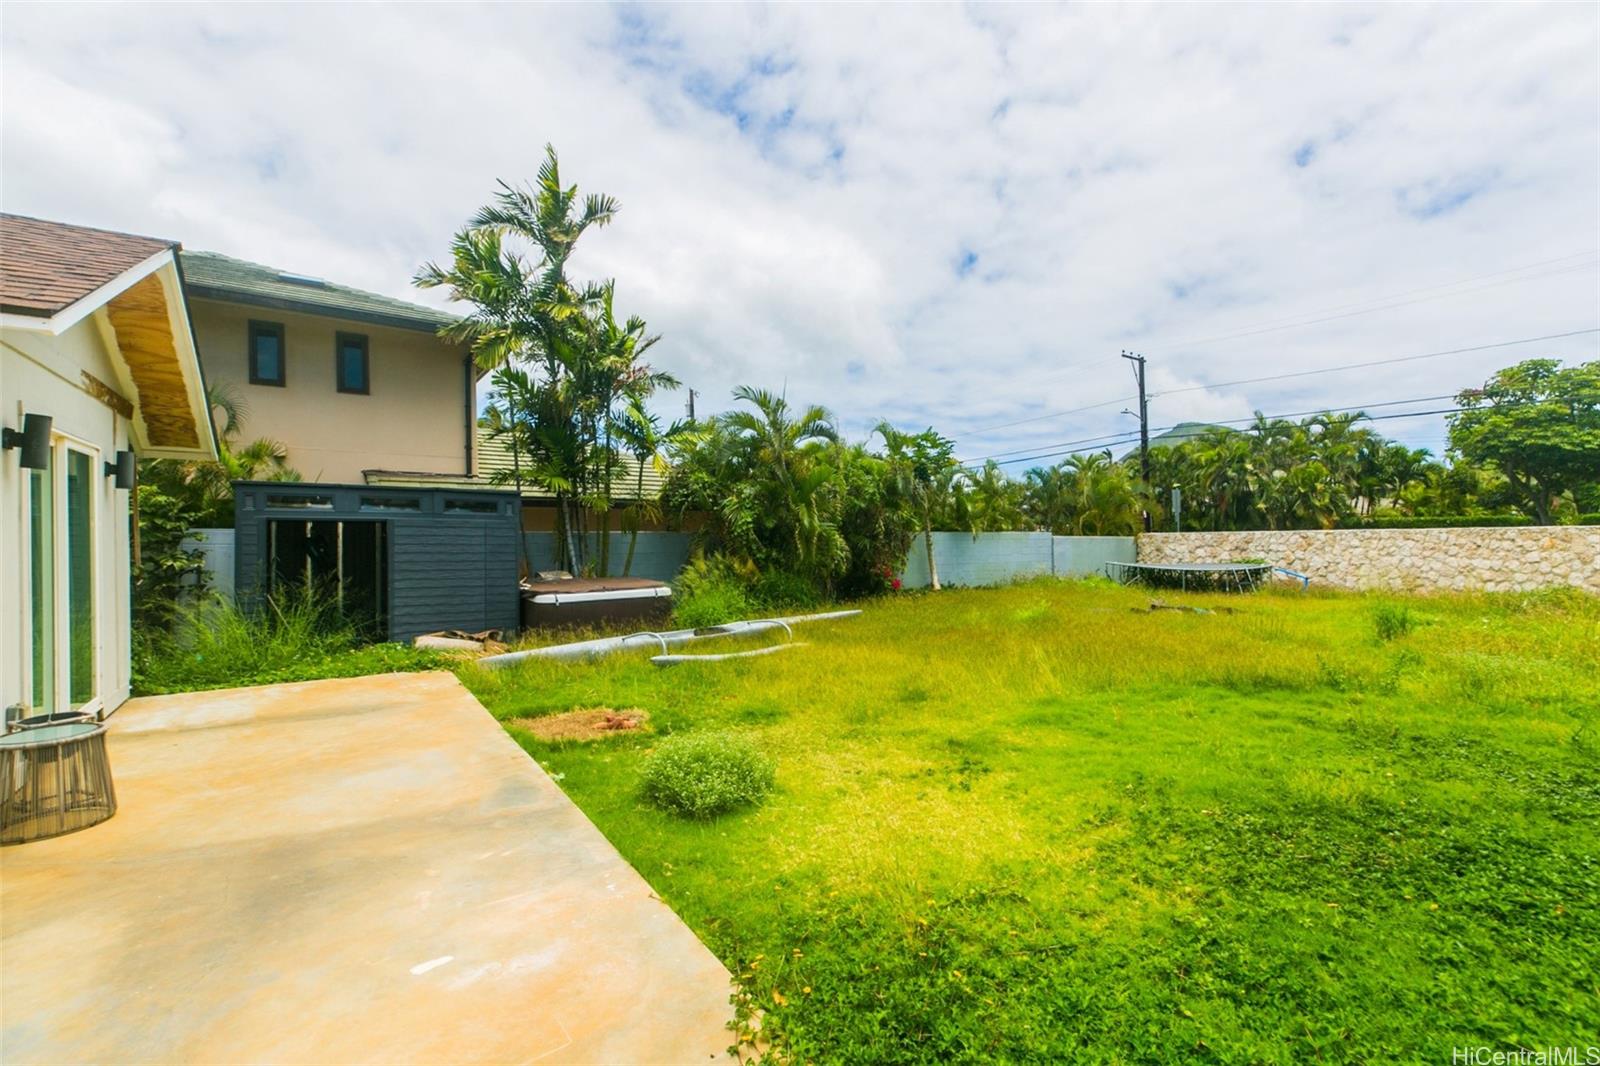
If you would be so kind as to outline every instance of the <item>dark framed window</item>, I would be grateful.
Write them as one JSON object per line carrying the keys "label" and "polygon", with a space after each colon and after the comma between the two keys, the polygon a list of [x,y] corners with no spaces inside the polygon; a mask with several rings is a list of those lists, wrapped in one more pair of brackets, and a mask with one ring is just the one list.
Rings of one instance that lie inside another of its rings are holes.
{"label": "dark framed window", "polygon": [[299,509],[333,509],[334,501],[330,495],[267,495],[266,506],[270,508]]}
{"label": "dark framed window", "polygon": [[360,501],[360,511],[400,511],[421,512],[421,500],[417,498],[366,496],[361,496]]}
{"label": "dark framed window", "polygon": [[336,334],[336,379],[338,391],[344,393],[370,394],[368,338],[364,335],[340,332]]}
{"label": "dark framed window", "polygon": [[248,323],[248,344],[249,380],[251,384],[283,387],[286,382],[286,359],[284,326],[280,323],[252,320]]}
{"label": "dark framed window", "polygon": [[496,500],[488,500],[453,498],[445,498],[443,505],[443,513],[494,514],[498,514],[500,505]]}

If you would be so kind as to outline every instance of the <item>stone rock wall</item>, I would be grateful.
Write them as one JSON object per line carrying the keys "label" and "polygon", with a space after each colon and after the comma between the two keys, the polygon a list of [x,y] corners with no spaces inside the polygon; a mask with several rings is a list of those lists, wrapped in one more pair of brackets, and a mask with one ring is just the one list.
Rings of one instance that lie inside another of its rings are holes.
{"label": "stone rock wall", "polygon": [[1142,534],[1137,539],[1138,562],[1226,562],[1244,559],[1261,559],[1311,576],[1313,583],[1346,588],[1378,588],[1423,591],[1523,591],[1571,585],[1600,595],[1600,526],[1419,529],[1369,529]]}

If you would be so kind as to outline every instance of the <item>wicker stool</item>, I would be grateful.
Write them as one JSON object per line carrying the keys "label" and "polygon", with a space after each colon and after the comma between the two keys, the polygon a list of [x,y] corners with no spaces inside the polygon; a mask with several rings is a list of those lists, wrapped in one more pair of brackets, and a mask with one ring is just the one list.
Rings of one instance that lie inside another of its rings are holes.
{"label": "wicker stool", "polygon": [[109,819],[116,811],[116,800],[105,743],[105,726],[94,721],[38,727],[0,736],[0,845],[16,844],[72,832]]}

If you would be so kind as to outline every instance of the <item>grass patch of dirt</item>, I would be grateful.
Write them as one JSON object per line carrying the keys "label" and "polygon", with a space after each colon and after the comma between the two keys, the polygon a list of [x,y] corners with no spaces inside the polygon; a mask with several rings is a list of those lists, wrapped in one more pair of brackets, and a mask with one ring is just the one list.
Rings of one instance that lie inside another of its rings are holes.
{"label": "grass patch of dirt", "polygon": [[588,707],[543,717],[512,719],[508,724],[526,731],[537,739],[547,742],[592,741],[624,735],[634,735],[648,730],[648,712],[640,708],[615,709],[608,707]]}

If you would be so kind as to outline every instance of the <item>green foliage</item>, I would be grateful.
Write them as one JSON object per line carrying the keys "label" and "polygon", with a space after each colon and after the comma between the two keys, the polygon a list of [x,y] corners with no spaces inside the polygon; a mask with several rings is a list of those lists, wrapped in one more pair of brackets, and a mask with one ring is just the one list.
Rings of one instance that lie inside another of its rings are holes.
{"label": "green foliage", "polygon": [[302,595],[268,603],[260,613],[246,613],[217,597],[205,597],[176,609],[171,630],[136,626],[133,653],[133,690],[140,695],[440,668],[451,661],[440,653],[403,644],[360,644],[353,629],[313,595]]}
{"label": "green foliage", "polygon": [[689,561],[675,580],[673,618],[675,626],[682,628],[700,628],[750,618],[754,612],[750,592],[755,576],[754,567],[746,562],[743,566],[724,556],[697,556]]}
{"label": "green foliage", "polygon": [[183,550],[180,544],[194,524],[194,517],[184,497],[167,494],[160,482],[141,481],[136,488],[138,513],[139,557],[133,573],[133,619],[135,632],[169,628],[178,614],[184,596],[199,596],[205,593],[201,551]]}
{"label": "green foliage", "polygon": [[643,762],[640,775],[642,797],[662,810],[691,819],[706,819],[761,802],[774,786],[775,765],[748,740],[740,735],[691,733],[668,737]]}
{"label": "green foliage", "polygon": [[1027,497],[1023,506],[1035,524],[1054,533],[1064,535],[1132,535],[1140,530],[1141,512],[1135,475],[1127,465],[1114,462],[1110,450],[1078,454],[1049,469],[1033,468],[1026,473]]}
{"label": "green foliage", "polygon": [[803,611],[821,607],[825,603],[814,584],[799,574],[774,569],[763,571],[756,576],[749,588],[749,598],[752,605],[765,611]]}
{"label": "green foliage", "polygon": [[881,570],[901,566],[918,518],[899,487],[899,474],[892,464],[859,446],[840,443],[827,412],[821,406],[795,410],[784,397],[758,389],[740,388],[734,397],[753,409],[732,411],[700,424],[674,446],[675,467],[664,491],[664,506],[681,516],[696,514],[706,518],[698,537],[704,550],[742,560],[761,572],[781,571],[811,582],[814,598],[861,594],[882,588]]}
{"label": "green foliage", "polygon": [[618,849],[730,969],[774,1059],[797,1062],[1351,1063],[1437,1061],[1440,1047],[1581,1045],[1600,1029],[1592,966],[1600,951],[1600,725],[1600,599],[1577,592],[1382,598],[1427,621],[1427,640],[1375,641],[1371,597],[1319,590],[1234,596],[1163,594],[1187,605],[1238,607],[1238,614],[1135,613],[1149,595],[1109,583],[1045,580],[1011,587],[878,599],[859,618],[805,628],[805,650],[701,670],[659,671],[644,650],[584,667],[541,662],[520,673],[461,670],[496,715],[543,713],[606,702],[648,708],[658,731],[745,734],[781,766],[783,799],[707,826],[641,804],[635,784],[650,738],[566,748],[521,738]]}
{"label": "green foliage", "polygon": [[1387,513],[1351,520],[1340,528],[1403,529],[1432,528],[1503,528],[1533,525],[1533,520],[1525,515],[1498,515],[1494,514],[1418,516]]}
{"label": "green foliage", "polygon": [[1415,620],[1409,607],[1402,604],[1382,603],[1373,608],[1373,623],[1379,641],[1391,641],[1407,635],[1414,629]]}
{"label": "green foliage", "polygon": [[[505,440],[515,462],[509,480],[540,485],[556,497],[559,516],[558,543],[564,564],[574,572],[610,574],[610,536],[600,536],[597,559],[584,558],[586,533],[608,531],[622,445],[643,444],[629,433],[631,411],[658,389],[677,387],[677,379],[641,361],[645,352],[659,341],[637,315],[619,323],[615,308],[615,282],[579,284],[568,279],[566,266],[582,233],[613,222],[620,207],[606,195],[579,196],[577,186],[562,185],[557,154],[548,144],[535,181],[526,188],[507,184],[454,236],[448,265],[426,264],[413,280],[421,287],[441,287],[473,310],[440,334],[470,347],[480,368],[495,370],[485,424],[492,435]],[[531,255],[520,253],[508,238],[527,248]]]}
{"label": "green foliage", "polygon": [[1472,461],[1492,465],[1504,475],[1516,494],[1518,503],[1539,525],[1552,523],[1557,499],[1564,493],[1584,489],[1600,481],[1600,361],[1564,368],[1554,359],[1532,359],[1498,371],[1482,388],[1463,391],[1457,401],[1464,410],[1449,417],[1451,449]]}

